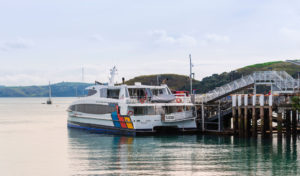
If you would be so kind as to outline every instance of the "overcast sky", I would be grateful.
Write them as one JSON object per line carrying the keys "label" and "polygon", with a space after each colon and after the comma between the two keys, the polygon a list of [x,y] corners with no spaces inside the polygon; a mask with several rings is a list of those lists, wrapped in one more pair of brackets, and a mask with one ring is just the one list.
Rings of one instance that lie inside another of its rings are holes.
{"label": "overcast sky", "polygon": [[232,70],[240,67],[261,62],[300,58],[300,1],[296,0],[283,1],[259,0],[242,1],[238,0],[118,0],[53,0],[49,1],[33,0],[0,0],[0,85],[24,85],[45,84],[49,81],[53,82],[70,81],[81,81],[81,71],[84,66],[84,82],[91,82],[97,80],[103,82],[108,80],[109,69],[116,65],[118,69],[118,82],[122,76],[128,79],[141,75],[163,73],[189,74],[189,60],[188,56],[191,52],[194,65],[195,79],[201,79],[214,73],[219,73]]}

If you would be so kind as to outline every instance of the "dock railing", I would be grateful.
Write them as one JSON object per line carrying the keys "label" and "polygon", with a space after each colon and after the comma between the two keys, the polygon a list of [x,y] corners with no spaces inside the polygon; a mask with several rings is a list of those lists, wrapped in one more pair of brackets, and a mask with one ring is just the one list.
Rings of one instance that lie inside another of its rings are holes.
{"label": "dock railing", "polygon": [[195,97],[195,102],[198,103],[204,103],[212,101],[217,100],[224,97],[229,95],[249,86],[256,85],[271,85],[274,89],[274,91],[281,92],[294,92],[298,87],[299,89],[299,81],[294,79],[294,78],[284,71],[258,71],[246,76],[244,76],[241,78],[233,81],[220,87],[218,87],[211,91],[205,94],[197,95]]}

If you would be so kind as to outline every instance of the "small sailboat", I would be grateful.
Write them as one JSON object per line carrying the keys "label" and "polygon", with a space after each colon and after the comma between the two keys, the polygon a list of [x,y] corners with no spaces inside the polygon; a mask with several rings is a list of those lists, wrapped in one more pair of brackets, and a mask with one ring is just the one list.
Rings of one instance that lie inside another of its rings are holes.
{"label": "small sailboat", "polygon": [[51,92],[50,81],[49,83],[49,95],[48,99],[46,103],[50,105],[51,104],[52,104],[51,96]]}

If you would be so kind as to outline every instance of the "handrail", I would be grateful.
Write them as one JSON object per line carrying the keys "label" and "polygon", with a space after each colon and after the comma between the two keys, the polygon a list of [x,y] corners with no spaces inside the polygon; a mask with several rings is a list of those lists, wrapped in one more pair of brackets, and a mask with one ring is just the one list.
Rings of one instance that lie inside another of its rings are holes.
{"label": "handrail", "polygon": [[230,93],[235,92],[245,87],[249,86],[253,84],[271,84],[275,86],[278,90],[279,91],[290,91],[290,90],[294,91],[298,86],[298,80],[296,80],[286,72],[284,71],[258,71],[251,74],[238,79],[224,85],[208,92],[208,93],[196,96],[195,99],[196,102],[207,102],[221,98]]}

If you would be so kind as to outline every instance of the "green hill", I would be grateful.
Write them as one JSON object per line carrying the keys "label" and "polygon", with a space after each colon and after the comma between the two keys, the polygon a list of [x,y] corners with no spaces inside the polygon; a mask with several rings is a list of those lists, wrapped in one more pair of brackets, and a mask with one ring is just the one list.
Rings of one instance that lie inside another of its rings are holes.
{"label": "green hill", "polygon": [[[162,74],[160,75],[153,75],[139,76],[134,78],[127,81],[126,80],[126,84],[131,85],[133,85],[135,81],[136,82],[140,82],[145,85],[157,85],[157,78],[160,84],[163,80],[166,80],[166,82],[170,89],[179,90],[184,90],[188,88],[189,84],[189,78],[188,76],[173,74]],[[194,82],[198,82],[200,81],[194,80]]]}
{"label": "green hill", "polygon": [[[201,81],[197,80],[193,80],[193,88],[198,89],[196,93],[204,93],[214,89],[214,88],[219,87],[231,81],[239,78],[245,75],[250,74],[255,71],[263,71],[270,70],[287,71],[291,75],[296,78],[297,76],[297,72],[300,72],[300,66],[295,65],[287,62],[281,61],[277,61],[275,62],[270,62],[262,63],[251,65],[229,72],[224,72],[220,74],[214,74],[210,76],[203,78]],[[139,76],[125,82],[127,83],[125,84],[132,85],[136,82],[140,82],[146,85],[157,85],[157,76],[159,76],[159,80],[160,84],[163,80],[167,80],[166,82],[171,90],[189,90],[189,78],[188,76],[173,74],[161,74],[159,75],[151,75]],[[48,96],[48,86],[34,86],[14,87],[10,87],[0,86],[0,97],[44,97]],[[81,96],[85,93],[84,89],[93,84],[82,83],[62,82],[55,84],[51,85],[52,92],[52,96],[57,97],[69,97],[76,96],[77,91],[77,96]]]}
{"label": "green hill", "polygon": [[[269,70],[284,71],[288,72],[291,75],[296,78],[297,76],[297,72],[300,72],[300,66],[286,62],[282,61],[276,61],[274,62],[270,62],[262,63],[251,65],[229,72],[224,72],[220,74],[214,74],[210,76],[204,78],[200,81],[196,80],[193,80],[193,89],[197,89],[197,93],[204,93],[214,89],[214,88],[219,87],[236,79],[240,78],[244,75],[250,74],[256,71],[265,71]],[[161,74],[161,80],[168,79],[167,83],[170,88],[174,90],[189,90],[189,79],[187,76],[172,74]],[[148,84],[150,85],[157,84],[157,75],[149,75],[145,76],[140,76],[127,81],[126,84],[132,84],[135,82],[140,82],[143,84]]]}
{"label": "green hill", "polygon": [[[9,87],[0,87],[0,97],[47,97],[48,95],[48,85],[46,86],[29,86]],[[64,82],[60,82],[62,83],[52,84],[51,86],[52,96],[55,97],[73,97],[77,95],[78,96],[82,96],[85,92],[84,93],[86,87],[92,85],[90,84],[84,83]]]}

